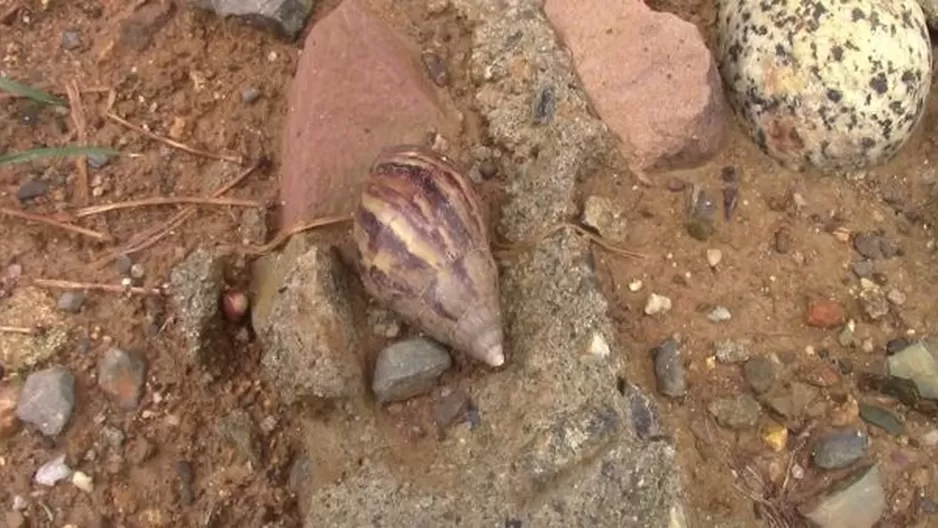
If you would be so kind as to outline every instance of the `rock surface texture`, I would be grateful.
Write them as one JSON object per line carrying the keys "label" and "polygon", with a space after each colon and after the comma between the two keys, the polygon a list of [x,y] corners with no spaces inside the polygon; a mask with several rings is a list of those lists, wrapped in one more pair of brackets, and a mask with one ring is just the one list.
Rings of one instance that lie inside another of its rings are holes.
{"label": "rock surface texture", "polygon": [[[768,3],[755,0],[720,0],[718,8],[718,60],[730,103],[762,150],[791,169],[856,170],[873,167],[890,159],[904,145],[924,113],[932,75],[932,54],[922,9],[914,0],[841,2],[825,0]],[[792,25],[793,20],[805,22]]]}
{"label": "rock surface texture", "polygon": [[718,69],[702,36],[696,26],[669,13],[656,12],[638,0],[600,0],[589,2],[572,2],[568,0],[546,0],[544,10],[572,53],[576,69],[591,102],[602,119],[623,141],[626,155],[634,168],[640,170],[673,169],[695,166],[707,161],[723,147],[727,135],[727,111]]}
{"label": "rock surface texture", "polygon": [[287,402],[314,398],[329,399],[344,398],[364,395],[362,371],[357,359],[351,309],[348,304],[345,280],[337,257],[327,249],[309,245],[303,236],[295,236],[281,253],[265,256],[255,264],[255,282],[257,290],[252,313],[252,322],[264,349],[262,364]]}
{"label": "rock surface texture", "polygon": [[[501,369],[473,376],[467,387],[473,404],[467,426],[443,437],[417,464],[400,463],[398,448],[372,416],[327,421],[306,419],[307,452],[313,461],[345,452],[343,466],[331,476],[321,474],[300,503],[306,526],[368,526],[378,518],[387,526],[564,526],[685,527],[673,445],[657,436],[656,413],[646,405],[651,401],[639,393],[626,397],[617,390],[617,373],[624,353],[614,341],[605,301],[597,288],[586,242],[574,234],[562,231],[506,263],[500,282],[506,323],[507,361]],[[507,197],[498,228],[510,242],[529,237],[576,213],[574,188],[577,178],[595,168],[596,157],[606,154],[613,143],[604,125],[591,114],[571,64],[537,0],[457,0],[451,4],[472,29],[471,74],[476,84],[475,103],[497,148],[520,154],[507,162]],[[589,354],[597,340],[609,344],[610,354]]]}
{"label": "rock surface texture", "polygon": [[304,28],[307,19],[311,13],[314,5],[314,0],[189,0],[190,5],[203,9],[212,10],[223,16],[236,16],[254,25],[269,28],[289,39],[295,39]]}
{"label": "rock surface texture", "polygon": [[350,213],[357,204],[367,172],[380,150],[389,145],[404,143],[422,143],[433,131],[452,138],[459,129],[455,112],[448,109],[425,73],[418,50],[396,33],[361,0],[345,0],[310,30],[289,93],[289,108],[283,142],[281,195],[283,202],[283,224],[288,226],[317,217]]}

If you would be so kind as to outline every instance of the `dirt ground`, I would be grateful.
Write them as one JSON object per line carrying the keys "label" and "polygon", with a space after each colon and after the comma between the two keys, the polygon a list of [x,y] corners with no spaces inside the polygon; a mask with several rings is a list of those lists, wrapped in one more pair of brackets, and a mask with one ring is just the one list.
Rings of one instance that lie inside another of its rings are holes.
{"label": "dirt ground", "polygon": [[[742,393],[745,385],[739,367],[708,363],[713,340],[751,338],[761,353],[773,352],[795,364],[850,359],[854,370],[881,371],[886,343],[911,331],[921,336],[938,330],[938,266],[929,211],[936,197],[935,98],[921,130],[894,162],[855,178],[796,175],[779,169],[737,131],[720,158],[700,169],[656,177],[657,188],[640,187],[630,174],[598,174],[584,185],[583,194],[606,195],[622,206],[629,227],[623,245],[647,255],[645,260],[624,260],[597,250],[596,260],[631,368],[626,375],[653,394],[656,383],[647,351],[674,332],[682,334],[691,392],[682,404],[659,399],[685,465],[690,510],[701,522],[735,520],[756,525],[752,503],[734,488],[734,470],[753,466],[769,485],[779,485],[792,451],[769,452],[755,432],[734,434],[706,424],[706,404],[714,397]],[[75,412],[65,433],[53,442],[33,433],[20,433],[0,445],[0,512],[7,513],[15,495],[29,497],[28,526],[298,526],[300,522],[289,480],[297,443],[292,411],[280,405],[259,368],[260,350],[235,324],[238,361],[210,372],[188,367],[169,312],[165,332],[151,330],[153,308],[139,298],[95,292],[80,313],[66,315],[72,341],[54,361],[70,368],[78,380]],[[299,52],[299,44],[290,44],[241,23],[156,2],[53,1],[0,1],[0,73],[61,94],[73,78],[81,89],[89,145],[113,146],[128,154],[90,172],[89,204],[165,195],[207,195],[245,170],[243,166],[188,153],[151,140],[106,116],[111,92],[115,97],[112,111],[132,123],[204,151],[242,157],[249,163],[269,156],[273,164],[252,174],[228,196],[266,201],[269,221],[275,229],[280,132],[285,112],[285,95]],[[105,213],[82,220],[83,227],[112,234],[118,242],[106,243],[6,216],[0,220],[0,274],[16,263],[26,277],[120,284],[118,265],[105,259],[137,234],[172,218],[175,207],[151,207]],[[935,427],[923,417],[885,400],[882,404],[907,418],[906,438],[871,430],[873,456],[884,462],[891,526],[903,526],[921,489],[936,501],[934,453],[908,442]],[[145,285],[156,287],[168,279],[170,269],[199,244],[242,244],[242,208],[201,206],[194,217],[133,259],[146,269]],[[905,303],[876,324],[864,321],[849,264],[857,258],[850,244],[834,236],[838,226],[853,232],[880,230],[904,250],[900,258],[876,263],[879,273],[908,296]],[[10,98],[0,100],[0,152],[74,143],[77,135],[68,113]],[[78,173],[72,160],[49,160],[0,169],[0,206],[21,210],[16,191],[25,180],[39,178],[50,184],[49,191],[24,209],[42,215],[83,205]],[[94,385],[95,358],[113,344],[142,351],[150,362],[144,400],[137,413],[118,413]],[[463,33],[452,26],[434,28],[421,1],[383,2],[388,15],[425,48],[433,48],[450,61],[452,94],[468,113]],[[705,243],[690,237],[684,227],[684,193],[669,191],[665,183],[674,178],[702,184],[719,195],[725,166],[737,169],[740,203],[731,221],[718,219],[716,233]],[[256,423],[276,421],[263,437],[264,463],[255,468],[214,431],[219,417],[237,408],[249,412]],[[836,332],[805,326],[806,302],[819,297],[837,298],[857,323],[857,337],[873,339],[873,352],[839,346]],[[94,492],[87,494],[68,484],[42,490],[31,482],[35,469],[64,449],[72,466],[95,476]],[[712,9],[708,0],[654,2],[653,6],[696,22],[708,36]],[[865,401],[880,401],[858,391],[849,377],[827,393],[816,416],[820,422],[850,395]],[[675,305],[666,317],[643,317],[644,302],[651,291],[671,297]],[[809,471],[785,489],[787,496],[809,495],[822,476]],[[122,449],[109,448],[101,436],[102,422],[119,427],[127,435]],[[705,316],[714,305],[728,306],[734,319],[718,326]],[[713,271],[704,259],[708,248],[720,248],[724,261]],[[76,30],[82,43],[72,50],[63,49],[62,33]],[[241,92],[253,86],[261,93],[255,102],[244,103]],[[459,145],[483,141],[474,126]],[[337,1],[317,5],[313,20],[320,19]],[[635,293],[625,286],[638,278],[645,285]],[[183,482],[188,466],[194,475],[187,491]],[[243,279],[236,268],[230,278],[234,287]],[[788,240],[784,253],[777,247],[779,236]],[[54,304],[59,292],[50,291],[48,301]]]}

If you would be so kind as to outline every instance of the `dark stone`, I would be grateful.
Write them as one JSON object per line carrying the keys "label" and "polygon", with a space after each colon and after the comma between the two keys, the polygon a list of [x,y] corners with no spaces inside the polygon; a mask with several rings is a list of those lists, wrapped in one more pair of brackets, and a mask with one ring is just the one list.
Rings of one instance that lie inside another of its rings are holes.
{"label": "dark stone", "polygon": [[851,264],[851,269],[854,274],[859,278],[869,278],[874,272],[875,266],[872,260],[859,260],[861,261],[856,261]]}
{"label": "dark stone", "polygon": [[864,456],[869,446],[869,439],[865,432],[858,429],[853,428],[827,434],[818,443],[814,450],[813,457],[814,464],[818,467],[824,469],[842,469],[852,464]]}
{"label": "dark stone", "polygon": [[871,233],[860,233],[855,236],[853,242],[853,246],[858,253],[867,259],[874,260],[882,257],[881,242],[881,237]]}
{"label": "dark stone", "polygon": [[16,196],[20,202],[24,202],[38,198],[46,194],[49,188],[48,184],[44,182],[36,180],[29,180],[22,184],[17,191]]}
{"label": "dark stone", "polygon": [[668,339],[655,348],[653,352],[658,391],[663,395],[674,398],[683,397],[687,391],[684,367],[679,352],[679,344],[673,339]]}
{"label": "dark stone", "polygon": [[877,406],[866,404],[859,404],[859,414],[861,418],[865,422],[880,428],[894,435],[902,435],[905,431],[904,424],[891,412],[883,408]]}

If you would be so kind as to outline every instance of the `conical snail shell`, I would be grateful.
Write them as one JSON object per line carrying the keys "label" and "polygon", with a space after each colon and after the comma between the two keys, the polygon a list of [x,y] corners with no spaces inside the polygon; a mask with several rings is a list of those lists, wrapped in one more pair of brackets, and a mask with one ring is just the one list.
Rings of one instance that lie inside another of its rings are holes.
{"label": "conical snail shell", "polygon": [[362,282],[370,295],[386,305],[409,323],[439,341],[492,366],[504,364],[502,323],[499,299],[497,270],[477,196],[467,181],[448,160],[423,147],[403,145],[384,149],[373,165],[354,219],[353,235],[358,251]]}

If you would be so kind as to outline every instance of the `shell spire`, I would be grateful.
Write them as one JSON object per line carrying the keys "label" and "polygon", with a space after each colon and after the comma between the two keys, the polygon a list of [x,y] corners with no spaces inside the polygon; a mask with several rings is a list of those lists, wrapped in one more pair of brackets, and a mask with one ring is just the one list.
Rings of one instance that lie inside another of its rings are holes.
{"label": "shell spire", "polygon": [[394,311],[409,323],[439,341],[491,366],[504,364],[502,319],[499,300],[497,268],[492,254],[479,200],[468,181],[449,160],[424,147],[401,145],[382,150],[372,166],[360,204],[354,215],[353,237],[359,253],[362,281],[367,292]]}

